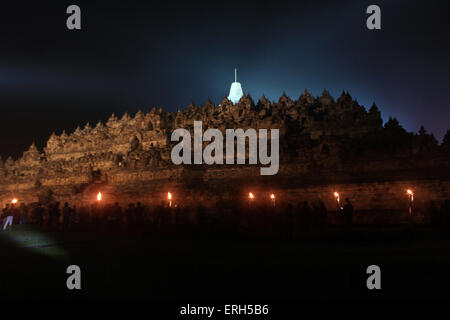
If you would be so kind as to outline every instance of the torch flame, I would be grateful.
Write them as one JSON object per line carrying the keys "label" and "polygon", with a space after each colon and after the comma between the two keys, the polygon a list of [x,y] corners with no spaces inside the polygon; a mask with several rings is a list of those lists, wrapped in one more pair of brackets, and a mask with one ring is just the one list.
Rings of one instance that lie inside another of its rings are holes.
{"label": "torch flame", "polygon": [[170,201],[172,199],[172,195],[169,191],[167,195],[167,196]]}
{"label": "torch flame", "polygon": [[97,195],[97,201],[101,201],[102,199],[102,194],[100,191]]}
{"label": "torch flame", "polygon": [[275,194],[272,193],[270,196],[271,199],[275,199]]}
{"label": "torch flame", "polygon": [[338,192],[334,192],[334,196],[338,207],[339,207],[340,201],[340,196]]}
{"label": "torch flame", "polygon": [[252,192],[250,192],[249,195],[249,199],[254,199],[254,196]]}
{"label": "torch flame", "polygon": [[16,204],[18,201],[18,199],[16,198],[12,199],[11,202],[12,204]]}
{"label": "torch flame", "polygon": [[414,200],[414,194],[412,190],[410,189],[407,190],[407,195],[408,195],[411,202],[415,201]]}

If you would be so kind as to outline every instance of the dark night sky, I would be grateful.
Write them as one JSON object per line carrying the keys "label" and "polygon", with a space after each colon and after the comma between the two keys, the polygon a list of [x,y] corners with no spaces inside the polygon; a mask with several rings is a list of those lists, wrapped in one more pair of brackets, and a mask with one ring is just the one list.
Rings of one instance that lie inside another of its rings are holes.
{"label": "dark night sky", "polygon": [[[191,1],[163,1],[156,5],[148,1],[54,1],[17,1],[13,4],[0,4],[0,109],[2,118],[0,129],[0,156],[19,155],[35,140],[41,148],[51,132],[72,131],[78,125],[106,120],[113,111],[120,116],[126,111],[132,114],[139,109],[146,111],[157,105],[172,112],[192,101],[201,106],[209,96],[216,104],[227,95],[234,76],[233,67],[239,68],[238,79],[256,101],[263,92],[269,99],[276,100],[284,91],[295,100],[306,88],[316,96],[326,88],[337,98],[344,89],[367,108],[375,101],[386,119],[394,115],[409,131],[417,131],[422,124],[440,140],[450,125],[449,93],[450,89],[450,23],[448,6],[445,1],[279,1],[210,1],[206,3]],[[366,27],[366,7],[376,3],[382,8],[382,31],[369,31]],[[66,7],[71,4],[80,5],[82,12],[82,31],[66,30]]]}

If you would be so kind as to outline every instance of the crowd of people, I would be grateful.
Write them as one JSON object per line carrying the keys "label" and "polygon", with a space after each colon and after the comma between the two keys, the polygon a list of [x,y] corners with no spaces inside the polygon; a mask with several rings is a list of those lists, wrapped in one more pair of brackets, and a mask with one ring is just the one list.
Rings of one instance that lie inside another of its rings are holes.
{"label": "crowd of people", "polygon": [[[285,207],[261,206],[252,205],[240,207],[236,204],[224,204],[218,205],[214,208],[206,208],[202,206],[192,207],[183,207],[175,204],[170,208],[165,202],[157,206],[145,206],[140,203],[130,204],[124,210],[118,203],[110,204],[102,204],[98,203],[77,208],[66,203],[62,206],[57,202],[45,205],[39,203],[27,205],[23,203],[19,204],[7,204],[3,210],[1,218],[4,231],[14,224],[34,224],[50,230],[71,230],[94,229],[106,230],[139,229],[149,225],[158,228],[169,226],[205,226],[220,225],[225,228],[249,229],[257,226],[262,229],[272,227],[274,223],[283,224],[291,233],[309,230],[314,227],[321,228],[326,224],[327,209],[322,201],[314,201],[311,206],[307,200],[295,206],[290,204]],[[348,200],[348,204],[342,210],[351,216],[353,208]]]}
{"label": "crowd of people", "polygon": [[[6,205],[1,214],[3,230],[9,230],[13,224],[33,224],[48,230],[88,230],[111,231],[142,230],[152,228],[156,230],[165,230],[174,227],[180,229],[193,227],[213,230],[253,232],[267,234],[278,232],[288,236],[293,236],[311,231],[324,229],[327,224],[327,217],[336,213],[339,218],[339,225],[345,228],[351,228],[354,221],[354,208],[350,200],[346,199],[344,204],[336,209],[329,211],[320,199],[310,203],[306,201],[300,202],[295,206],[290,203],[286,206],[254,205],[240,206],[236,203],[218,203],[215,208],[206,208],[200,205],[195,207],[183,207],[175,204],[171,207],[166,203],[162,203],[158,206],[145,206],[140,203],[130,204],[124,210],[118,203],[110,204],[96,203],[89,206],[76,207],[65,203],[61,206],[59,202],[44,205],[37,203],[27,205],[23,203]],[[435,226],[450,225],[450,203],[448,200],[439,205],[433,202],[428,211],[430,216],[430,225]]]}

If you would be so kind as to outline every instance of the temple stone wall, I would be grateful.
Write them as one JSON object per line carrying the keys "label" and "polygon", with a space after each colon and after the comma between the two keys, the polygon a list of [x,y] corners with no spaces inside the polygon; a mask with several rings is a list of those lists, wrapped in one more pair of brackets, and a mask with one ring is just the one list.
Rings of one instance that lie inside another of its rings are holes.
{"label": "temple stone wall", "polygon": [[[187,205],[213,206],[220,201],[237,201],[244,206],[249,190],[258,195],[257,200],[266,198],[270,192],[276,193],[278,205],[320,198],[330,208],[334,208],[333,191],[340,192],[343,200],[348,196],[359,210],[387,209],[404,210],[407,199],[404,191],[409,187],[416,192],[417,207],[424,206],[427,201],[449,199],[450,163],[450,131],[440,144],[423,127],[417,134],[405,131],[395,118],[384,124],[378,109],[374,104],[368,111],[345,92],[336,100],[325,90],[320,97],[314,97],[306,91],[295,101],[283,94],[277,102],[271,102],[263,96],[255,103],[250,95],[243,95],[236,105],[225,98],[218,106],[208,100],[201,108],[192,103],[185,109],[174,113],[154,108],[147,113],[139,112],[132,116],[125,113],[120,119],[113,115],[104,123],[100,122],[92,127],[88,124],[70,133],[52,134],[42,149],[33,144],[17,160],[10,157],[4,161],[0,158],[0,201],[5,204],[15,197],[25,202],[50,201],[67,201],[79,205],[90,204],[99,190],[105,194],[104,201],[125,203],[138,201],[151,204],[161,204],[169,190],[176,195],[175,200]],[[275,176],[260,176],[260,165],[195,165],[175,166],[170,158],[172,148],[177,142],[170,142],[171,134],[176,128],[185,128],[193,134],[193,121],[202,121],[203,129],[217,128],[223,133],[228,129],[279,129],[280,169]]]}
{"label": "temple stone wall", "polygon": [[276,206],[285,206],[289,203],[296,205],[302,201],[307,200],[311,203],[317,200],[323,201],[329,210],[336,210],[336,204],[333,192],[339,192],[342,203],[348,197],[354,205],[356,210],[388,210],[407,211],[409,202],[406,190],[413,189],[415,196],[414,204],[417,210],[427,210],[430,201],[441,202],[450,198],[450,180],[415,180],[411,179],[391,181],[355,183],[327,183],[321,185],[319,181],[311,185],[295,186],[288,183],[271,183],[270,179],[248,180],[260,168],[232,168],[228,170],[213,169],[205,175],[200,168],[197,175],[191,172],[187,173],[181,166],[175,170],[171,169],[129,173],[118,173],[113,175],[106,181],[97,181],[89,184],[86,177],[47,180],[43,180],[42,186],[38,187],[30,182],[25,182],[4,188],[1,193],[0,200],[3,204],[8,203],[14,196],[27,203],[39,201],[39,194],[46,190],[51,190],[55,200],[62,202],[68,201],[72,204],[83,205],[94,203],[98,192],[103,192],[105,203],[119,202],[123,205],[138,201],[150,205],[158,205],[165,201],[169,191],[174,194],[174,203],[179,203],[185,206],[196,206],[201,203],[207,207],[212,207],[219,203],[236,201],[240,206],[248,205],[248,191],[255,194],[255,203],[270,205],[269,194],[276,193]]}

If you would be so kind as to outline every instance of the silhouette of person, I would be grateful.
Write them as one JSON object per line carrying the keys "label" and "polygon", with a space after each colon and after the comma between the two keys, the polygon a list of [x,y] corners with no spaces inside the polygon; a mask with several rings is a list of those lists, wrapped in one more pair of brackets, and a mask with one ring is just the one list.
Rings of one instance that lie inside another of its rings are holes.
{"label": "silhouette of person", "polygon": [[135,206],[132,202],[131,204],[129,204],[128,208],[126,211],[124,216],[125,220],[125,224],[127,224],[133,226],[135,222]]}
{"label": "silhouette of person", "polygon": [[44,225],[43,224],[44,208],[43,208],[41,203],[39,202],[37,206],[33,211],[33,218],[36,224],[40,226]]}
{"label": "silhouette of person", "polygon": [[55,227],[58,227],[59,225],[59,220],[61,215],[59,205],[60,207],[60,203],[58,202],[56,202],[52,208],[51,211],[53,223]]}
{"label": "silhouette of person", "polygon": [[24,203],[22,203],[20,204],[19,215],[19,224],[25,224],[27,223],[27,219],[28,209]]}
{"label": "silhouette of person", "polygon": [[7,230],[5,229],[9,226],[13,227],[12,226],[15,212],[15,208],[14,204],[11,204],[8,208],[6,212],[6,220],[4,225],[3,230]]}
{"label": "silhouette of person", "polygon": [[117,226],[122,216],[122,210],[118,203],[119,202],[115,202],[112,208],[111,213],[111,219],[113,226]]}
{"label": "silhouette of person", "polygon": [[319,200],[317,209],[318,221],[319,228],[322,229],[325,225],[326,227],[327,209],[323,201],[321,200]]}
{"label": "silhouette of person", "polygon": [[348,229],[349,228],[352,226],[353,220],[353,214],[354,208],[352,204],[349,199],[350,198],[346,198],[346,202],[343,208],[344,217],[345,221],[345,225]]}
{"label": "silhouette of person", "polygon": [[295,225],[294,215],[293,210],[293,205],[290,203],[289,203],[285,211],[284,219],[283,224],[285,227],[285,228],[287,235],[288,238],[292,238],[293,236]]}
{"label": "silhouette of person", "polygon": [[80,219],[79,213],[75,204],[71,211],[70,224],[72,226],[76,229],[80,228],[79,227]]}
{"label": "silhouette of person", "polygon": [[144,208],[141,204],[141,202],[137,202],[137,204],[135,210],[135,222],[137,225],[138,226],[142,226],[142,225],[144,221]]}
{"label": "silhouette of person", "polygon": [[309,231],[312,223],[312,210],[310,206],[309,205],[308,201],[304,201],[301,207],[300,212],[300,231],[305,232]]}
{"label": "silhouette of person", "polygon": [[1,217],[2,225],[3,223],[6,219],[8,215],[10,206],[10,204],[6,204],[4,208],[2,209],[2,213]]}
{"label": "silhouette of person", "polygon": [[63,218],[63,229],[68,229],[70,225],[71,215],[71,209],[68,204],[69,203],[65,202],[62,212]]}

